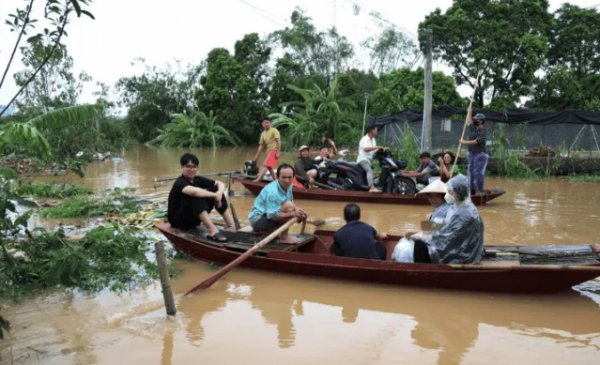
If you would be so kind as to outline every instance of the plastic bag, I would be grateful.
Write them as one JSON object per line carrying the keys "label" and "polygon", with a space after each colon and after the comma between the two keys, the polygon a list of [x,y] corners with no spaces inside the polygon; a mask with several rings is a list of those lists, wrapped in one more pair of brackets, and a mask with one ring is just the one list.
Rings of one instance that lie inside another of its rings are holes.
{"label": "plastic bag", "polygon": [[392,255],[392,259],[397,262],[406,263],[414,263],[414,241],[404,238],[402,238],[395,247]]}

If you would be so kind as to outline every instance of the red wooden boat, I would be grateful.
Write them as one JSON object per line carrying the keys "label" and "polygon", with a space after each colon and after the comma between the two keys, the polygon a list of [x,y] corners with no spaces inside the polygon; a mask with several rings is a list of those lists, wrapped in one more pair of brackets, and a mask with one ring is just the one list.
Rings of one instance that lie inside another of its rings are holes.
{"label": "red wooden boat", "polygon": [[[479,265],[410,264],[391,262],[390,257],[396,243],[401,237],[391,235],[386,243],[388,251],[388,261],[382,261],[337,257],[332,254],[333,231],[318,231],[313,235],[300,235],[301,242],[295,245],[281,244],[276,240],[268,244],[254,256],[248,258],[241,265],[248,268],[286,273],[316,276],[328,278],[372,282],[397,285],[448,289],[516,293],[550,293],[568,289],[573,286],[600,276],[600,245],[531,247],[517,246],[486,246],[486,255]],[[165,223],[156,226],[177,249],[196,259],[226,264],[232,261],[261,239],[259,234],[242,232],[222,232],[231,240],[225,244],[206,239],[206,233],[200,230],[181,232]]]}
{"label": "red wooden boat", "polygon": [[[294,185],[293,190],[294,199],[344,202],[363,203],[394,204],[423,205],[430,205],[429,201],[425,198],[419,195],[413,194],[393,194],[389,193],[373,194],[363,191],[332,190],[320,189],[312,189],[300,188]],[[473,195],[471,198],[474,204],[479,205],[483,205],[507,192],[503,189],[498,189],[494,190],[486,190],[484,194]],[[255,182],[251,179],[246,177],[233,177],[233,180],[241,183],[247,189],[255,195],[258,195],[263,188],[269,182]]]}

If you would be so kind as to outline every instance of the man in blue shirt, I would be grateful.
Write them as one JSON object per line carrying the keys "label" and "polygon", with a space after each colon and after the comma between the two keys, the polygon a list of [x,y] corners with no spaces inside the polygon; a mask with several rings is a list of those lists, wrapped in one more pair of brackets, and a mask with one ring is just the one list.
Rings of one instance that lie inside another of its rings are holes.
{"label": "man in blue shirt", "polygon": [[344,209],[344,220],[348,223],[334,234],[334,246],[336,256],[381,260],[386,260],[387,252],[385,245],[381,241],[387,239],[386,233],[378,233],[374,227],[360,221],[360,207],[353,203],[347,205]]}
{"label": "man in blue shirt", "polygon": [[[277,180],[270,183],[263,188],[261,192],[255,200],[252,208],[249,214],[249,220],[254,230],[259,231],[268,231],[273,230],[282,225],[289,220],[295,217],[302,219],[307,219],[307,214],[293,204],[292,184],[295,174],[293,167],[288,164],[281,164],[277,170]],[[279,242],[293,244],[299,241],[288,235],[287,229],[279,237]]]}

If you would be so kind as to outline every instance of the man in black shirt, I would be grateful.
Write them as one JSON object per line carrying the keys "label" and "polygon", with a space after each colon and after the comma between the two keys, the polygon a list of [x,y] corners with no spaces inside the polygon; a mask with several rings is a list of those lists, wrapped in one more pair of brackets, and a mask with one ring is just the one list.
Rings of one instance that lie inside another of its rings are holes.
{"label": "man in black shirt", "polygon": [[485,172],[489,157],[486,153],[486,132],[484,127],[484,123],[486,118],[484,114],[478,113],[473,119],[474,123],[468,122],[470,134],[468,141],[461,139],[460,143],[468,146],[468,176],[471,186],[471,190],[476,194],[484,192],[484,184]]}
{"label": "man in black shirt", "polygon": [[227,239],[215,226],[210,219],[209,214],[214,208],[222,215],[227,225],[228,230],[235,230],[232,216],[228,208],[227,198],[224,196],[225,184],[219,181],[215,181],[201,176],[196,176],[199,160],[195,155],[186,153],[181,157],[180,161],[182,168],[182,174],[175,182],[169,194],[168,201],[168,220],[171,226],[187,230],[204,223],[208,230],[207,238],[221,242],[227,241]]}
{"label": "man in black shirt", "polygon": [[385,260],[387,252],[385,245],[381,241],[387,239],[386,233],[378,233],[374,227],[360,221],[360,207],[355,204],[348,204],[344,209],[344,220],[348,223],[334,234],[334,246],[336,256],[381,260]]}

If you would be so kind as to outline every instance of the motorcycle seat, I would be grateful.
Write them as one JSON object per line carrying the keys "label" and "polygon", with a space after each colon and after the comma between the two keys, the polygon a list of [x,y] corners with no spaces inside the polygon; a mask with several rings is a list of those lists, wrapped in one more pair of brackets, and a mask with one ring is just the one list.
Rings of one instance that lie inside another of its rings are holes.
{"label": "motorcycle seat", "polygon": [[354,162],[338,162],[339,165],[342,165],[354,168],[360,168],[360,165],[358,163]]}

